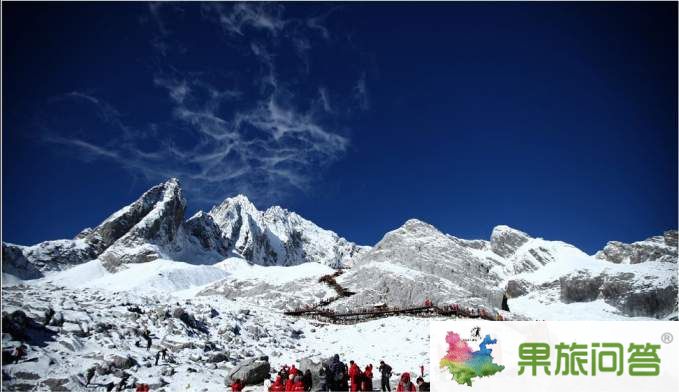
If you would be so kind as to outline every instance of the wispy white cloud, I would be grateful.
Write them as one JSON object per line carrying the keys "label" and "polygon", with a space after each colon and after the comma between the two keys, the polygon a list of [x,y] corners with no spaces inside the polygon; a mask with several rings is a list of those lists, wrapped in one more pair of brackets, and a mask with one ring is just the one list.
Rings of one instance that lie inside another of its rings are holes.
{"label": "wispy white cloud", "polygon": [[217,21],[226,33],[244,36],[249,28],[251,29],[269,32],[272,36],[276,36],[286,27],[286,21],[283,17],[283,6],[273,3],[238,3],[229,8],[223,4],[214,2],[203,6],[204,12],[206,16]]}
{"label": "wispy white cloud", "polygon": [[[153,181],[174,177],[180,177],[192,199],[211,204],[239,191],[262,203],[274,202],[294,192],[309,190],[319,176],[322,168],[342,157],[351,144],[348,138],[322,120],[335,112],[326,86],[305,86],[312,95],[300,96],[278,72],[279,54],[283,46],[297,50],[304,69],[310,69],[307,54],[315,49],[307,35],[320,33],[325,40],[331,36],[324,23],[330,13],[307,20],[285,19],[283,6],[278,4],[256,3],[233,4],[209,3],[201,8],[202,17],[215,23],[229,39],[237,40],[253,60],[252,74],[234,75],[233,79],[252,81],[252,85],[237,85],[217,78],[206,70],[181,70],[170,65],[158,69],[152,83],[167,94],[170,110],[167,117],[142,126],[147,132],[123,121],[125,117],[109,103],[91,94],[72,92],[57,99],[77,102],[86,102],[99,113],[102,120],[121,132],[106,142],[91,140],[84,136],[48,136],[46,141],[78,149],[86,159],[100,158],[117,162],[134,173],[139,173]],[[160,56],[168,56],[168,38],[176,30],[163,16],[165,5],[151,4],[148,10],[158,31],[152,39]],[[363,110],[368,108],[366,81],[364,73],[350,94],[358,100]],[[164,57],[163,63],[169,64],[170,57]],[[262,33],[274,39],[263,39]]]}
{"label": "wispy white cloud", "polygon": [[360,77],[354,86],[354,98],[358,103],[359,107],[363,110],[368,110],[370,106],[366,78],[366,74],[362,73]]}
{"label": "wispy white cloud", "polygon": [[332,112],[333,110],[331,105],[328,91],[326,87],[321,86],[318,90],[320,99],[323,109],[327,112]]}

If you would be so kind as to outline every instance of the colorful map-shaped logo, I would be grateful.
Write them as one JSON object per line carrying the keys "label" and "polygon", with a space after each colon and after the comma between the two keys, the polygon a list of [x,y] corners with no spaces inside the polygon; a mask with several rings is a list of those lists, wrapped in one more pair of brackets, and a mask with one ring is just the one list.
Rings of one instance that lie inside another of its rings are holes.
{"label": "colorful map-shaped logo", "polygon": [[502,371],[506,367],[493,363],[492,350],[487,346],[497,344],[497,339],[491,339],[490,335],[486,335],[479,345],[479,351],[472,351],[467,342],[462,340],[458,334],[454,332],[448,332],[446,338],[448,345],[448,350],[446,354],[440,361],[440,367],[448,370],[451,374],[457,383],[471,386],[473,377],[483,377],[490,376]]}

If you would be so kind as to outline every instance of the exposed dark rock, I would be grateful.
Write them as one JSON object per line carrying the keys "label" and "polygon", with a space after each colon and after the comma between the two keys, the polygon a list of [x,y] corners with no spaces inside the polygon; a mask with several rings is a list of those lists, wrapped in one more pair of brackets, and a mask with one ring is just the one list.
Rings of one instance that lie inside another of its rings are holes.
{"label": "exposed dark rock", "polygon": [[561,301],[565,303],[578,302],[587,302],[596,300],[600,294],[600,289],[603,284],[604,280],[602,276],[590,277],[589,275],[578,273],[560,277],[561,295]]}
{"label": "exposed dark rock", "polygon": [[222,231],[214,221],[211,215],[200,211],[185,222],[183,226],[185,231],[190,239],[195,239],[198,244],[205,250],[213,250],[222,255],[227,256],[229,244],[227,239],[222,235]]}
{"label": "exposed dark rock", "polygon": [[217,363],[226,361],[230,360],[228,354],[219,352],[221,353],[218,353],[214,354],[208,358],[207,362],[212,363]]}
{"label": "exposed dark rock", "polygon": [[2,242],[2,272],[12,275],[21,279],[36,279],[42,277],[43,273],[25,257],[21,246],[10,244]]}
{"label": "exposed dark rock", "polygon": [[188,327],[206,333],[208,332],[206,327],[204,323],[198,320],[191,314],[187,312],[182,308],[178,307],[179,308],[175,308],[172,314],[174,318],[178,318]]}
{"label": "exposed dark rock", "polygon": [[528,293],[530,288],[530,284],[524,280],[516,279],[512,279],[507,282],[506,289],[506,296],[510,298],[516,298],[524,295]]}
{"label": "exposed dark rock", "polygon": [[258,357],[242,361],[231,370],[226,378],[226,385],[228,385],[236,379],[241,379],[245,384],[250,385],[262,383],[269,375],[271,368],[268,359],[263,359],[262,357]]}
{"label": "exposed dark rock", "polygon": [[107,365],[113,369],[128,369],[138,364],[133,358],[129,356],[125,357],[117,355],[113,355],[107,362]]}
{"label": "exposed dark rock", "polygon": [[530,238],[527,234],[518,230],[505,226],[497,226],[492,231],[490,243],[492,252],[506,258],[511,256],[522,245],[527,242]]}
{"label": "exposed dark rock", "polygon": [[665,287],[658,287],[652,284],[643,285],[643,282],[635,282],[635,274],[627,273],[607,277],[602,289],[602,293],[606,302],[615,307],[628,316],[636,316],[662,318],[676,311],[677,297],[678,293],[676,284]]}
{"label": "exposed dark rock", "polygon": [[15,311],[11,313],[3,312],[2,317],[2,321],[3,333],[8,333],[16,340],[26,340],[27,337],[26,334],[30,325],[31,320],[24,312],[20,310]]}
{"label": "exposed dark rock", "polygon": [[57,392],[62,392],[70,389],[66,387],[69,382],[69,379],[63,378],[50,378],[41,382],[41,386],[42,385],[46,386],[50,391]]}
{"label": "exposed dark rock", "polygon": [[664,232],[663,236],[656,236],[640,241],[628,244],[617,241],[611,241],[600,251],[596,253],[595,257],[615,263],[622,263],[627,262],[631,264],[643,263],[648,261],[677,262],[677,230],[670,230]]}

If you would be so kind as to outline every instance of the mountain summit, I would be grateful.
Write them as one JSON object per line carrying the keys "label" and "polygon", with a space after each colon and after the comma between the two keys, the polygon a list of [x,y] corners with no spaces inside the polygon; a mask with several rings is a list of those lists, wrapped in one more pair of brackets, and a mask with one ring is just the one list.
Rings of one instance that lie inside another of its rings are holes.
{"label": "mountain summit", "polygon": [[85,228],[73,239],[47,241],[31,246],[25,246],[3,243],[3,272],[24,279],[39,278],[44,272],[62,270],[98,258],[109,271],[116,271],[126,264],[141,263],[162,258],[201,264],[216,262],[231,256],[241,257],[255,264],[288,266],[312,261],[338,268],[365,249],[340,237],[336,233],[321,228],[295,213],[276,206],[260,212],[244,195],[227,198],[208,213],[200,211],[185,221],[184,217],[187,203],[178,180],[174,178],[150,188],[135,201],[112,214],[95,228]]}

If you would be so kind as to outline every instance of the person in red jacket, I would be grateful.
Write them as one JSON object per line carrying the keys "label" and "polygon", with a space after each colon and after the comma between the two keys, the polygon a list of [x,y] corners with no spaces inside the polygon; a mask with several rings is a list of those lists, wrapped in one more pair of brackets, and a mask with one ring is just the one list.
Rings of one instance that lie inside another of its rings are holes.
{"label": "person in red jacket", "polygon": [[235,379],[235,380],[231,385],[232,392],[241,392],[243,389],[244,387],[244,383],[240,380],[242,379]]}
{"label": "person in red jacket", "polygon": [[361,390],[361,371],[358,365],[351,359],[348,374],[351,384],[351,392],[356,392]]}
{"label": "person in red jacket", "polygon": [[289,374],[292,375],[296,376],[298,372],[298,369],[294,366],[296,365],[292,364],[290,370],[289,369]]}
{"label": "person in red jacket", "polygon": [[293,374],[289,374],[288,378],[285,383],[285,392],[292,392],[294,388],[294,378],[295,376]]}
{"label": "person in red jacket", "polygon": [[401,376],[399,384],[398,384],[396,392],[415,392],[417,391],[415,385],[411,382],[410,375],[408,372],[404,372]]}
{"label": "person in red jacket", "polygon": [[363,379],[362,388],[363,391],[372,391],[373,386],[372,385],[373,371],[372,373],[373,366],[374,365],[370,364],[366,366],[366,367],[363,374],[364,375]]}
{"label": "person in red jacket", "polygon": [[284,387],[282,383],[281,378],[280,376],[277,376],[273,384],[270,386],[269,391],[270,392],[284,392]]}

